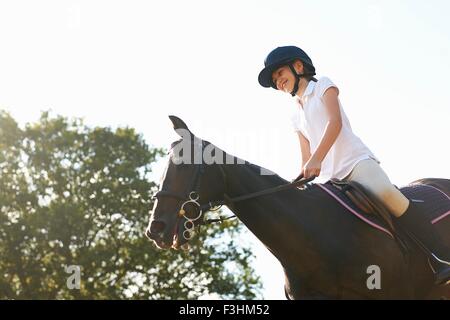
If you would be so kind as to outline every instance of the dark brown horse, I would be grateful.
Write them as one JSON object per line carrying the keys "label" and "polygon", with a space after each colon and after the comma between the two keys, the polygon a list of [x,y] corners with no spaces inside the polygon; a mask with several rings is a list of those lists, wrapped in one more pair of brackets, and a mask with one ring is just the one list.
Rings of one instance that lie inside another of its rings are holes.
{"label": "dark brown horse", "polygon": [[[226,203],[235,214],[279,260],[285,271],[285,295],[290,299],[416,299],[450,297],[449,286],[440,287],[433,285],[433,275],[426,257],[414,243],[409,242],[409,254],[405,254],[394,240],[386,234],[375,229],[357,219],[313,183],[304,189],[292,188],[278,192],[237,202],[226,201],[232,198],[287,184],[288,182],[277,175],[262,175],[263,168],[229,155],[213,145],[194,136],[181,119],[171,116],[174,128],[183,138],[173,143],[169,161],[146,232],[159,248],[181,248],[192,237],[194,228],[203,222],[203,214],[216,203]],[[450,244],[450,218],[446,217],[435,227],[446,243]],[[368,285],[374,269],[379,271],[378,288]],[[440,179],[442,186],[450,189],[450,180]]]}

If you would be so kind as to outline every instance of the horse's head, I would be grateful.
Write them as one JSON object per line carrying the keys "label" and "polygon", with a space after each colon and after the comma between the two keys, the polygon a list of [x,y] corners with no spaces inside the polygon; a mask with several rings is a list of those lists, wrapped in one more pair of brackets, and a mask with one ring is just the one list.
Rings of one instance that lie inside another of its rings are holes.
{"label": "horse's head", "polygon": [[[177,249],[187,243],[193,236],[195,227],[203,222],[203,212],[200,207],[214,200],[219,200],[223,194],[225,186],[223,172],[219,165],[212,165],[216,162],[204,158],[208,155],[214,157],[218,156],[217,148],[213,145],[196,137],[188,128],[182,120],[174,116],[169,116],[177,133],[182,138],[171,144],[168,163],[162,178],[159,191],[155,195],[155,202],[145,234],[160,248],[164,249],[173,248]],[[210,151],[205,153],[205,149]]]}

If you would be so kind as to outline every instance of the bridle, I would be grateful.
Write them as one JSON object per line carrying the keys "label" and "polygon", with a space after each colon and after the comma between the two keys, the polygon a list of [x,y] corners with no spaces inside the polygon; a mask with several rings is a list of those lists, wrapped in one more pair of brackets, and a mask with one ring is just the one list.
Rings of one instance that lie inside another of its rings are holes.
{"label": "bridle", "polygon": [[[217,222],[222,222],[237,216],[233,215],[224,218],[220,217],[215,219],[208,219],[197,222],[202,217],[203,212],[212,211],[217,211],[222,205],[226,205],[231,209],[235,203],[241,201],[297,187],[303,186],[314,179],[315,179],[315,176],[305,178],[301,175],[291,182],[286,184],[266,189],[256,192],[231,198],[227,194],[227,178],[224,170],[220,164],[214,163],[220,170],[224,187],[223,199],[221,200],[211,201],[203,205],[199,203],[200,198],[198,192],[200,188],[201,175],[205,172],[205,165],[203,162],[199,164],[195,164],[196,167],[193,181],[191,183],[184,194],[173,192],[169,190],[160,190],[152,197],[158,199],[161,197],[171,197],[183,201],[177,214],[177,219],[185,218],[183,236],[186,240],[190,240],[193,236],[196,221],[197,225],[206,225]],[[188,204],[192,204],[198,207],[199,213],[193,218],[187,217],[185,207]],[[178,227],[178,219],[176,227]]]}
{"label": "bridle", "polygon": [[[193,181],[190,184],[186,192],[182,194],[168,190],[160,190],[152,197],[158,199],[161,197],[171,197],[183,201],[177,214],[177,218],[185,218],[183,236],[186,240],[190,240],[192,238],[196,222],[202,217],[203,212],[212,211],[217,211],[223,204],[232,205],[228,200],[231,200],[226,193],[227,182],[225,173],[223,169],[220,165],[216,164],[220,170],[224,186],[224,200],[212,201],[202,205],[198,202],[200,197],[198,193],[200,186],[201,177],[205,170],[205,166],[202,162],[201,164],[195,164],[196,167]],[[235,214],[227,217],[220,217],[216,219],[208,219],[197,222],[197,225],[206,225],[217,222],[221,222],[235,217]],[[198,207],[198,214],[193,218],[187,216],[185,208],[186,204],[192,204]]]}

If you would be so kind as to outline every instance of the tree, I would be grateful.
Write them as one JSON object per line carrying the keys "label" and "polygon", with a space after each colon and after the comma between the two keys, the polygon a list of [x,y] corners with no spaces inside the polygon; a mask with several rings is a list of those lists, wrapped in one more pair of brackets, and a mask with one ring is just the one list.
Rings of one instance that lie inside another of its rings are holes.
{"label": "tree", "polygon": [[[194,299],[206,293],[217,293],[225,298],[248,299],[258,296],[261,285],[249,263],[253,256],[249,248],[238,244],[234,239],[239,235],[240,225],[235,221],[209,227],[193,242],[194,250],[187,252],[158,250],[144,235],[152,205],[151,196],[158,186],[149,179],[152,164],[164,155],[163,149],[150,148],[132,128],[89,128],[79,119],[69,119],[44,112],[38,122],[29,124],[22,129],[8,113],[1,111],[0,119],[0,298],[7,299]],[[70,265],[81,271],[78,290],[68,285],[72,270]]]}

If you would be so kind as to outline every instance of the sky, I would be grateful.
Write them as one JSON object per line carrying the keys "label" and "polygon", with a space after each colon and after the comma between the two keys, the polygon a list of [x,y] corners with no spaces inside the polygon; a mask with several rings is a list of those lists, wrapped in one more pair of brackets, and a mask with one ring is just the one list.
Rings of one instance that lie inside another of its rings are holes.
{"label": "sky", "polygon": [[[247,0],[135,1],[64,0],[46,1],[17,0],[0,2],[0,109],[8,110],[21,124],[38,119],[41,111],[47,110],[69,117],[83,117],[88,125],[135,127],[152,147],[168,147],[177,137],[167,116],[172,114],[182,118],[196,135],[215,144],[229,153],[269,169],[290,181],[299,174],[301,157],[297,139],[289,120],[296,107],[289,95],[259,86],[257,77],[266,55],[277,46],[296,45],[305,50],[312,59],[318,76],[327,76],[339,87],[340,100],[354,131],[374,153],[394,184],[400,186],[422,177],[450,177],[450,150],[449,146],[450,94],[448,79],[450,72],[450,22],[447,17],[450,7],[450,2],[443,0],[418,1],[412,0],[306,0],[288,1]],[[282,270],[275,258],[249,233],[256,254],[255,267],[265,286],[263,293],[265,299],[284,299]],[[162,174],[166,158],[155,166],[155,180]]]}

